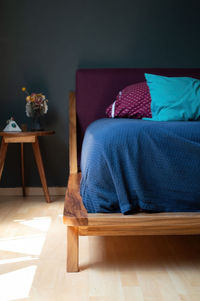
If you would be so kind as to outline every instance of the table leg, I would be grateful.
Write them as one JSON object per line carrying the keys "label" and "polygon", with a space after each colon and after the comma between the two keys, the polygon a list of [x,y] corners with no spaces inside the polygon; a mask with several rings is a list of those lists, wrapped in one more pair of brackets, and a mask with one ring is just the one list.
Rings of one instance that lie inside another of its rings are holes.
{"label": "table leg", "polygon": [[2,139],[0,151],[0,181],[1,179],[1,178],[4,166],[5,159],[8,145],[9,144],[5,142],[3,136]]}
{"label": "table leg", "polygon": [[26,196],[25,185],[25,181],[24,166],[24,145],[25,144],[21,143],[21,174],[22,184],[22,188],[23,196]]}
{"label": "table leg", "polygon": [[32,145],[35,158],[39,173],[42,184],[43,189],[46,200],[47,203],[51,202],[50,199],[47,184],[44,169],[42,158],[39,145],[38,139],[36,136],[36,140]]}

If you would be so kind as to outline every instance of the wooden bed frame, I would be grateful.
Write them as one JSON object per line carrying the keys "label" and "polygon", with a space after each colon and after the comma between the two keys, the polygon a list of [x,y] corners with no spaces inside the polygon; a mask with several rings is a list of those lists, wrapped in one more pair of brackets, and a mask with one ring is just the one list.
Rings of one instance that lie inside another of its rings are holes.
{"label": "wooden bed frame", "polygon": [[124,215],[119,213],[105,214],[92,214],[88,213],[84,206],[79,192],[81,173],[78,172],[77,159],[77,147],[76,124],[76,100],[75,93],[71,92],[69,96],[69,154],[70,172],[64,206],[64,211],[63,222],[68,227],[67,236],[67,272],[75,272],[79,271],[79,236],[113,236],[146,235],[181,235],[200,234],[200,213],[186,212],[188,213],[155,213],[151,214],[147,213],[138,213],[134,215]]}

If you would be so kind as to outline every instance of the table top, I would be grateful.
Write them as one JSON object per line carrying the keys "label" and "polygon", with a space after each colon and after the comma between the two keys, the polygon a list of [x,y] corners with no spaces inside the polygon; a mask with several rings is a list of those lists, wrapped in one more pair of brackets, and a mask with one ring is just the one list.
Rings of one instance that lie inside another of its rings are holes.
{"label": "table top", "polygon": [[51,130],[53,131],[32,131],[16,132],[5,132],[1,131],[0,134],[0,136],[14,137],[18,137],[35,136],[46,136],[55,134],[55,131]]}

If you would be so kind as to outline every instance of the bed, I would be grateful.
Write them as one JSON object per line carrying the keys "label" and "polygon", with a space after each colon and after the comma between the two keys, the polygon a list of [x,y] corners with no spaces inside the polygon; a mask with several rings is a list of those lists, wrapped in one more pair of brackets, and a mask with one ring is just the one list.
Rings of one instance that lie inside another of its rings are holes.
{"label": "bed", "polygon": [[144,80],[144,73],[149,73],[168,76],[184,76],[200,78],[200,69],[128,69],[81,69],[76,72],[76,93],[71,92],[69,96],[69,154],[70,172],[64,206],[64,212],[63,221],[67,228],[67,272],[77,272],[79,269],[79,236],[102,235],[100,236],[127,235],[175,235],[200,234],[200,212],[169,212],[153,213],[139,212],[135,214],[125,215],[119,212],[111,213],[88,213],[83,203],[80,193],[80,182],[81,178],[80,165],[80,158],[84,134],[87,128],[91,123],[104,117],[106,108],[113,100],[116,96],[120,89],[135,82],[136,83]]}

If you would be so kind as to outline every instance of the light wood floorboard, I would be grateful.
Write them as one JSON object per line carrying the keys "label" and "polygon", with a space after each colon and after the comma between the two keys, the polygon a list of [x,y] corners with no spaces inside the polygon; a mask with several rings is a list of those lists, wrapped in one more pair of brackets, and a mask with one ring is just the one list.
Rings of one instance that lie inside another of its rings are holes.
{"label": "light wood floorboard", "polygon": [[79,251],[80,255],[80,273],[66,273],[66,227],[62,222],[62,217],[64,197],[52,197],[53,202],[48,204],[44,201],[44,197],[38,196],[24,198],[19,196],[15,197],[1,196],[0,201],[0,300],[43,301],[81,300],[98,301],[127,301],[131,300],[138,301],[200,301],[200,236],[166,236],[126,237],[80,237]]}

